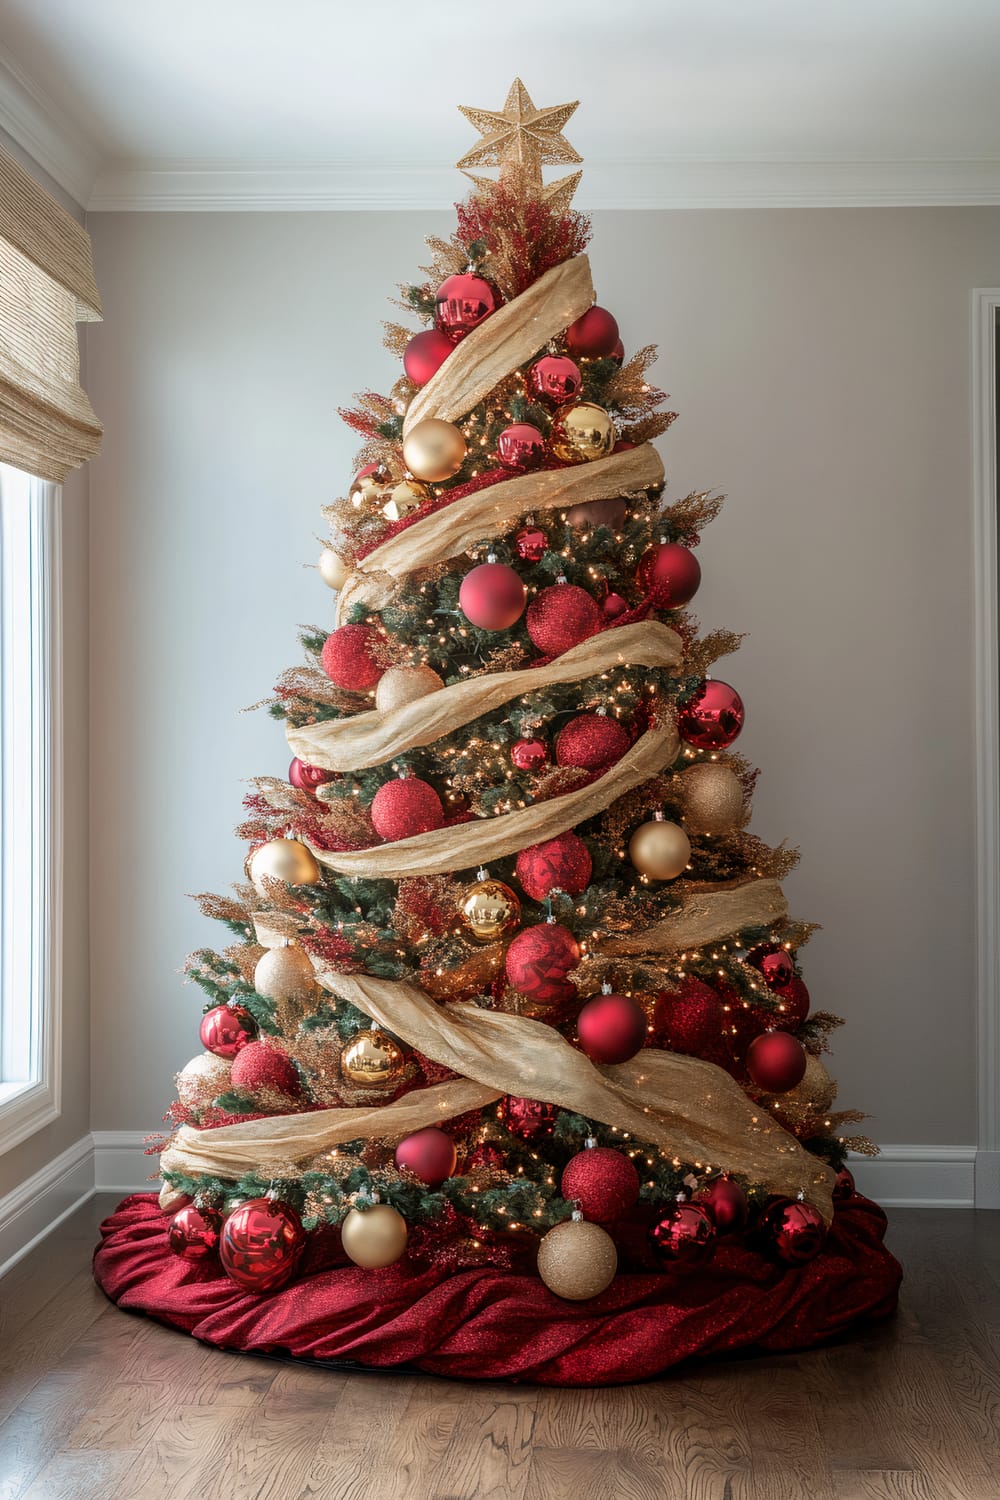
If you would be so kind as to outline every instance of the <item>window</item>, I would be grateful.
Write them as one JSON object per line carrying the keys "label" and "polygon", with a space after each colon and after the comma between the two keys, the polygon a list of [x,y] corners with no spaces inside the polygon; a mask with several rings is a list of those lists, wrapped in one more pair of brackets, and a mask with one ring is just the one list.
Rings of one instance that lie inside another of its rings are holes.
{"label": "window", "polygon": [[60,787],[58,716],[61,699],[59,636],[59,525],[61,494],[59,486],[0,464],[0,841],[0,1152],[6,1151],[59,1115],[59,1031],[61,906]]}

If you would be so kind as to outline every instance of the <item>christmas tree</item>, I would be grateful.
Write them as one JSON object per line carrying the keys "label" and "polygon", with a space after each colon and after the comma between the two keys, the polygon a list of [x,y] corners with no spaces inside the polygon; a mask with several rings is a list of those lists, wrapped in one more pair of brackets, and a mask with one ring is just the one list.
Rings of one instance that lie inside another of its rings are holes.
{"label": "christmas tree", "polygon": [[614,315],[597,304],[586,253],[590,224],[570,206],[579,171],[546,184],[543,167],[580,162],[563,132],[576,104],[537,109],[518,80],[501,111],[462,110],[481,138],[458,165],[478,170],[450,240],[430,239],[431,262],[399,300],[408,320],[385,328],[404,371],[387,396],[366,391],[343,416],[363,441],[350,494],[325,509],[331,533],[318,569],[336,596],[334,623],[302,634],[306,662],[283,674],[270,707],[294,754],[287,781],[259,777],[247,802],[245,884],[199,901],[231,934],[220,950],[195,952],[186,970],[206,995],[199,1054],[178,1074],[171,1135],[162,1142],[162,1195],[129,1198],[107,1225],[96,1273],[110,1296],[223,1344],[469,1374],[580,1382],[640,1378],[694,1352],[740,1347],[802,1347],[893,1306],[900,1271],[882,1245],[883,1215],[855,1192],[846,1151],[873,1149],[842,1109],[821,1056],[838,1018],[812,1006],[798,960],[812,927],[789,916],[780,884],[796,857],[747,831],[756,770],[733,748],[745,719],[739,692],[711,671],[740,641],[728,630],[702,634],[688,608],[700,583],[695,547],[721,502],[705,492],[666,502],[663,464],[652,444],[674,420],[649,377],[654,347],[625,350]]}

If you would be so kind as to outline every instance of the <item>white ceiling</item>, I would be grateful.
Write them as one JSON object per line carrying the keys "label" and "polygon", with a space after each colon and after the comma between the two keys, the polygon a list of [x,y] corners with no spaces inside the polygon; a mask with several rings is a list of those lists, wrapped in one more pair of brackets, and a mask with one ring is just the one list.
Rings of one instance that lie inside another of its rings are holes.
{"label": "white ceiling", "polygon": [[475,139],[455,104],[500,108],[514,74],[522,76],[537,105],[582,100],[566,134],[589,163],[580,197],[584,206],[730,202],[1000,202],[1000,4],[995,0],[674,0],[422,0],[0,0],[0,122],[78,198],[92,207],[430,206],[451,201],[463,189],[450,165]]}

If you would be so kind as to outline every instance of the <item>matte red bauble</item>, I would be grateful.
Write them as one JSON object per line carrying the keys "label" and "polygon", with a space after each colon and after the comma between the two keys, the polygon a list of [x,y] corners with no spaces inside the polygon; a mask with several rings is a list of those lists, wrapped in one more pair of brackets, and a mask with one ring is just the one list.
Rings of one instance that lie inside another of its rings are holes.
{"label": "matte red bauble", "polygon": [[780,1009],[771,1022],[780,1029],[790,1031],[797,1030],[808,1017],[810,1005],[810,995],[805,983],[797,976],[793,975],[792,979],[780,992]]}
{"label": "matte red bauble", "polygon": [[771,943],[757,945],[746,956],[746,963],[760,972],[771,989],[779,993],[796,977],[794,963],[791,954],[782,946]]}
{"label": "matte red bauble", "polygon": [[624,524],[628,510],[628,501],[621,497],[579,503],[570,508],[566,515],[567,523],[576,529],[590,529],[604,526],[615,532]]}
{"label": "matte red bauble", "polygon": [[677,991],[663,991],[657,998],[654,1010],[654,1030],[670,1050],[686,1055],[699,1056],[712,1053],[717,1048],[723,1027],[723,1006],[716,991],[695,978],[687,977]]}
{"label": "matte red bauble", "polygon": [[749,1204],[746,1194],[741,1186],[730,1178],[723,1176],[717,1178],[696,1194],[695,1201],[709,1216],[720,1234],[738,1232],[746,1226],[749,1214]]}
{"label": "matte red bauble", "polygon": [[385,668],[377,659],[375,651],[380,638],[377,630],[370,626],[361,624],[346,624],[334,630],[327,638],[321,653],[322,667],[332,682],[343,690],[359,692],[367,691],[376,685]]}
{"label": "matte red bauble", "polygon": [[199,1030],[200,1039],[206,1050],[219,1057],[232,1058],[257,1037],[256,1026],[248,1011],[239,1006],[219,1005],[206,1012],[202,1018]]}
{"label": "matte red bauble", "polygon": [[396,1167],[410,1171],[429,1187],[435,1189],[454,1173],[457,1162],[457,1155],[454,1140],[438,1127],[430,1126],[404,1137],[397,1146],[395,1154]]}
{"label": "matte red bauble", "polygon": [[619,338],[610,353],[609,357],[615,359],[617,363],[621,364],[624,360],[625,352],[623,341]]}
{"label": "matte red bauble", "polygon": [[496,562],[487,562],[474,568],[465,576],[460,587],[459,604],[468,621],[478,628],[490,631],[508,630],[520,617],[524,610],[527,595],[523,582],[515,571],[507,565]]}
{"label": "matte red bauble", "polygon": [[833,1188],[832,1195],[834,1202],[844,1202],[852,1198],[856,1193],[855,1180],[852,1173],[848,1167],[844,1166],[838,1170]]}
{"label": "matte red bauble", "polygon": [[297,789],[313,794],[317,787],[327,784],[335,779],[337,773],[306,763],[294,756],[289,766],[288,779],[291,785]]}
{"label": "matte red bauble", "polygon": [[586,845],[580,837],[570,830],[555,838],[521,851],[516,859],[516,876],[526,894],[536,901],[542,901],[554,890],[558,889],[569,895],[579,895],[588,885],[592,871],[592,860]]}
{"label": "matte red bauble", "polygon": [[570,353],[581,357],[598,358],[611,356],[619,342],[618,324],[612,314],[605,309],[594,305],[569,326],[565,335],[566,346]]}
{"label": "matte red bauble", "polygon": [[437,329],[453,342],[458,342],[502,305],[502,300],[497,290],[486,279],[466,271],[449,277],[440,285],[435,298],[435,321]]}
{"label": "matte red bauble", "polygon": [[580,948],[570,931],[559,923],[543,923],[523,930],[514,937],[506,953],[506,972],[510,984],[524,996],[540,1002],[556,1002],[571,998],[576,989],[565,977],[580,961]]}
{"label": "matte red bauble", "polygon": [[250,1199],[232,1211],[225,1220],[220,1241],[220,1257],[223,1267],[231,1279],[243,1289],[260,1293],[277,1289],[292,1277],[305,1247],[306,1235],[297,1213],[286,1204],[266,1198]]}
{"label": "matte red bauble", "polygon": [[628,602],[619,593],[609,592],[605,597],[602,604],[602,611],[606,618],[610,620],[616,619],[629,610]]}
{"label": "matte red bauble", "polygon": [[687,604],[697,592],[701,579],[701,568],[695,554],[688,548],[676,543],[662,542],[649,547],[639,562],[636,581],[646,597],[662,609],[675,609]]}
{"label": "matte red bauble", "polygon": [[218,1246],[222,1222],[222,1215],[211,1208],[198,1208],[192,1203],[180,1209],[174,1216],[168,1231],[168,1245],[172,1253],[182,1259],[193,1262],[203,1261],[214,1254]]}
{"label": "matte red bauble", "polygon": [[781,1260],[793,1265],[802,1264],[814,1258],[822,1248],[826,1237],[826,1226],[818,1210],[806,1202],[779,1197],[771,1202],[765,1209],[760,1222],[760,1229],[764,1238]]}
{"label": "matte red bauble", "polygon": [[739,694],[728,684],[718,679],[708,679],[681,710],[677,722],[678,731],[684,741],[699,749],[723,749],[732,744],[739,735],[745,721],[745,709]]}
{"label": "matte red bauble", "polygon": [[454,344],[445,334],[436,329],[431,329],[416,334],[408,343],[403,355],[404,370],[408,378],[417,386],[423,386],[431,379],[453,350]]}
{"label": "matte red bauble", "polygon": [[514,470],[529,470],[537,467],[544,457],[545,449],[545,440],[541,432],[534,426],[526,423],[515,423],[500,432],[497,444],[497,455],[499,462],[503,467]]}
{"label": "matte red bauble", "polygon": [[786,1093],[800,1083],[806,1071],[806,1054],[800,1042],[786,1031],[776,1030],[760,1035],[752,1041],[746,1055],[747,1070],[753,1083],[767,1093]]}
{"label": "matte red bauble", "polygon": [[574,361],[563,356],[546,355],[539,359],[532,367],[529,373],[529,385],[535,395],[558,405],[573,401],[580,391],[582,383],[581,370]]}
{"label": "matte red bauble", "polygon": [[299,1076],[293,1064],[286,1054],[269,1043],[254,1041],[242,1047],[234,1057],[230,1076],[232,1085],[235,1090],[254,1092],[267,1089],[294,1097],[300,1093],[301,1087]]}
{"label": "matte red bauble", "polygon": [[568,1201],[578,1203],[586,1219],[605,1224],[618,1220],[635,1205],[639,1197],[640,1183],[637,1171],[631,1160],[621,1152],[610,1148],[594,1146],[581,1151],[568,1162],[562,1173],[560,1188],[561,1196]]}
{"label": "matte red bauble", "polygon": [[701,1265],[712,1255],[716,1238],[716,1228],[705,1209],[694,1203],[678,1202],[666,1210],[650,1231],[650,1243],[655,1258],[665,1267],[677,1265]]}
{"label": "matte red bauble", "polygon": [[586,713],[575,716],[558,734],[555,745],[556,761],[559,766],[576,767],[592,771],[604,770],[623,756],[629,748],[630,738],[627,730],[617,719],[595,713]]}
{"label": "matte red bauble", "polygon": [[550,757],[549,748],[545,741],[537,737],[530,737],[517,740],[511,748],[511,760],[516,769],[530,773],[537,773],[549,763]]}
{"label": "matte red bauble", "polygon": [[392,842],[441,828],[444,822],[444,810],[439,796],[430,784],[416,777],[407,777],[384,783],[375,794],[370,809],[371,819],[377,833],[387,842]]}
{"label": "matte red bauble", "polygon": [[635,1056],[644,1044],[647,1033],[646,1017],[640,1006],[630,997],[619,994],[601,994],[588,1001],[581,1010],[576,1024],[581,1048],[592,1061],[608,1065],[620,1064]]}
{"label": "matte red bauble", "polygon": [[580,586],[563,583],[541,589],[527,608],[526,625],[528,634],[535,646],[547,656],[558,656],[601,630],[603,622],[600,606],[593,596]]}
{"label": "matte red bauble", "polygon": [[550,1103],[509,1095],[501,1102],[500,1117],[507,1131],[521,1139],[528,1140],[551,1135],[558,1113],[557,1107]]}
{"label": "matte red bauble", "polygon": [[515,538],[515,550],[519,558],[523,561],[534,564],[540,561],[549,545],[547,533],[537,526],[528,526],[519,531]]}

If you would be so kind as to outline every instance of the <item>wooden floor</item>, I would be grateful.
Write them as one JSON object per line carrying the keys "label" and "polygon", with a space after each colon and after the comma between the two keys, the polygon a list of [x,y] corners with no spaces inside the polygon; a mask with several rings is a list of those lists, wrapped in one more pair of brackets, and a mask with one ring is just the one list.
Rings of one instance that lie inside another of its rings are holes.
{"label": "wooden floor", "polygon": [[805,1355],[703,1365],[657,1383],[589,1392],[448,1383],[425,1377],[336,1373],[217,1352],[109,1305],[90,1279],[89,1253],[110,1200],[104,1197],[84,1207],[0,1282],[0,1500],[485,1500],[875,1500],[1000,1500],[1000,1213],[894,1211],[889,1242],[907,1267],[899,1319],[844,1345]]}

